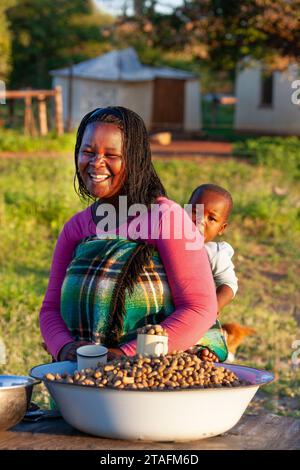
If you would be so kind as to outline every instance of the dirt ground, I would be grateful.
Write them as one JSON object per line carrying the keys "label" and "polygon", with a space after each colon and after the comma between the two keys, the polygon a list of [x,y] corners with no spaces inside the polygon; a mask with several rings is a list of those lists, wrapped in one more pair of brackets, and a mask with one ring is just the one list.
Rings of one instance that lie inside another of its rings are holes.
{"label": "dirt ground", "polygon": [[[227,142],[197,141],[179,140],[171,142],[169,145],[160,145],[156,143],[151,143],[151,149],[154,158],[166,158],[168,157],[177,158],[177,157],[190,159],[194,157],[202,157],[207,156],[219,158],[229,158],[232,154],[232,144]],[[60,157],[60,152],[49,151],[23,152],[0,152],[0,158],[25,158],[29,156],[36,155],[43,157],[47,157],[51,156],[56,157]],[[68,154],[72,155],[72,152],[63,152]]]}
{"label": "dirt ground", "polygon": [[232,155],[232,144],[227,142],[199,141],[191,141],[177,140],[179,141],[174,141],[169,144],[165,146],[156,144],[157,143],[151,143],[151,148],[154,155],[158,155],[173,156],[175,155],[180,156],[206,155],[215,156],[228,156]]}

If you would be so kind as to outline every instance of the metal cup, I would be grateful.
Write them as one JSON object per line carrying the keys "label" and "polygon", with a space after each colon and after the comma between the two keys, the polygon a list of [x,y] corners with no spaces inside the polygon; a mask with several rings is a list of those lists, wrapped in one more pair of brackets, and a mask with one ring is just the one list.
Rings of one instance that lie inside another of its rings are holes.
{"label": "metal cup", "polygon": [[87,345],[79,347],[76,351],[78,366],[78,370],[89,368],[96,368],[99,363],[107,363],[107,358],[108,350],[105,346],[99,345]]}
{"label": "metal cup", "polygon": [[142,334],[138,334],[137,339],[137,353],[139,354],[151,356],[157,356],[164,355],[168,353],[168,336],[154,335]]}

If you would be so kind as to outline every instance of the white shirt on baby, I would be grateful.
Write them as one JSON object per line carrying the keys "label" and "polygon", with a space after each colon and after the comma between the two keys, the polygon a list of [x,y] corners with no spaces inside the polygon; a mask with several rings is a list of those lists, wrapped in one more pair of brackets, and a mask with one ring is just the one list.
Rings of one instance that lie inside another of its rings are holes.
{"label": "white shirt on baby", "polygon": [[234,251],[230,244],[226,242],[215,242],[211,241],[213,242],[208,242],[204,245],[206,249],[211,267],[214,280],[217,289],[221,285],[227,285],[232,289],[234,296],[238,289],[238,280],[235,273],[235,269],[234,265],[231,260],[232,256],[234,255]]}

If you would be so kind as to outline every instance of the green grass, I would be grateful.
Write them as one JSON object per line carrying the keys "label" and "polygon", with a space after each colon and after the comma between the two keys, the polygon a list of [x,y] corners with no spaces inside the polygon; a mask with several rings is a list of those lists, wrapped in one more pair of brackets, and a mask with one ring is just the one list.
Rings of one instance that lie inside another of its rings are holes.
{"label": "green grass", "polygon": [[18,130],[14,129],[0,129],[0,148],[2,152],[45,152],[50,151],[61,152],[72,151],[75,144],[75,133],[65,133],[59,137],[55,132],[50,132],[45,136],[32,137],[24,134],[22,129]]}
{"label": "green grass", "polygon": [[233,148],[233,155],[249,157],[247,158],[255,164],[262,165],[271,168],[277,168],[283,171],[287,175],[291,176],[295,179],[300,179],[300,140],[297,136],[284,137],[272,136],[266,137],[250,138],[239,142],[235,142]]}
{"label": "green grass", "polygon": [[[169,197],[182,204],[187,202],[193,188],[200,183],[211,182],[226,186],[232,193],[235,204],[231,222],[224,239],[231,243],[236,251],[234,259],[239,279],[239,292],[234,300],[222,313],[222,321],[238,322],[253,327],[257,330],[257,336],[249,337],[239,350],[238,359],[243,363],[273,370],[278,374],[278,380],[266,388],[273,412],[283,413],[274,399],[280,397],[300,398],[300,366],[293,368],[291,362],[293,341],[300,338],[300,329],[294,314],[299,312],[299,294],[297,288],[300,271],[299,254],[300,232],[300,182],[290,183],[290,179],[284,171],[261,166],[257,167],[237,160],[220,161],[212,159],[202,159],[200,163],[180,160],[154,162],[156,167],[169,193]],[[71,158],[63,156],[54,158],[29,157],[25,159],[7,158],[0,159],[0,236],[1,240],[0,261],[0,335],[6,344],[8,361],[0,369],[1,373],[27,374],[31,366],[48,361],[49,357],[42,348],[38,322],[39,311],[47,284],[51,258],[56,239],[65,221],[83,207],[73,189],[73,163]],[[273,186],[279,186],[287,189],[287,194],[282,198],[273,193]],[[43,391],[38,400],[48,402],[47,394]]]}

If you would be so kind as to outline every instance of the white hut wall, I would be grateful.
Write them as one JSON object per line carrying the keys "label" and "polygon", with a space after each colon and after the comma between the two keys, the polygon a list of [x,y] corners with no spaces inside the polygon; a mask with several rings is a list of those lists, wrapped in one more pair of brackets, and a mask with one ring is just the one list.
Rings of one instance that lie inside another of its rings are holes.
{"label": "white hut wall", "polygon": [[[70,123],[71,128],[77,128],[81,120],[85,114],[98,107],[114,106],[118,104],[119,85],[114,82],[77,78],[72,78],[72,84],[71,86],[68,77],[55,77],[53,81],[53,85],[59,85],[62,87],[63,105],[63,115],[64,125],[66,126]],[[71,108],[69,101],[69,94],[71,87],[72,101]]]}
{"label": "white hut wall", "polygon": [[118,104],[133,110],[142,117],[144,121],[147,128],[149,128],[151,124],[152,112],[153,88],[153,82],[149,81],[143,82],[124,82],[120,85],[119,92],[119,99]]}
{"label": "white hut wall", "polygon": [[96,108],[101,107],[114,106],[118,104],[119,88],[118,84],[115,82],[86,79],[76,79],[74,82],[73,107],[73,121],[77,127],[84,115]]}
{"label": "white hut wall", "polygon": [[300,135],[300,106],[292,103],[292,95],[295,91],[292,87],[292,82],[298,78],[299,80],[299,69],[295,66],[290,66],[286,71],[282,72],[277,71],[273,72],[273,95],[272,104],[268,106],[264,106],[261,102],[261,89],[262,67],[259,66],[245,69],[238,74],[236,84],[236,93],[237,101],[235,115],[235,129],[241,131],[249,131],[261,133],[266,132],[273,134]]}
{"label": "white hut wall", "polygon": [[200,85],[199,80],[187,80],[185,83],[185,95],[184,118],[184,130],[189,131],[196,131],[200,130],[202,126],[201,105],[201,96]]}

